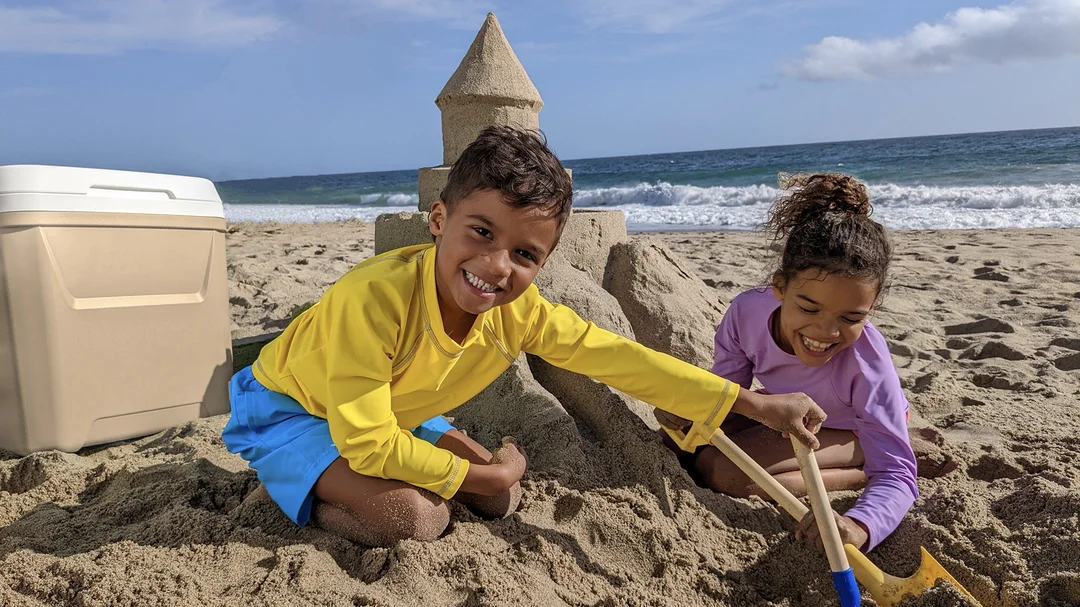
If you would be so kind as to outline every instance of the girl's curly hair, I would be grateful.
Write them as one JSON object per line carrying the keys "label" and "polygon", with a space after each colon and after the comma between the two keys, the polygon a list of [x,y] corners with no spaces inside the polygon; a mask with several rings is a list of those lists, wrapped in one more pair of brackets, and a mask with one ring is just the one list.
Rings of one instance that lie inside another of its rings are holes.
{"label": "girl's curly hair", "polygon": [[810,269],[818,269],[828,274],[836,274],[874,281],[878,286],[879,298],[883,293],[892,252],[890,240],[883,226],[870,218],[872,208],[866,186],[852,176],[841,173],[794,174],[779,174],[781,194],[772,207],[764,227],[773,242],[782,242],[783,246],[773,277],[773,283],[784,287],[801,272]]}

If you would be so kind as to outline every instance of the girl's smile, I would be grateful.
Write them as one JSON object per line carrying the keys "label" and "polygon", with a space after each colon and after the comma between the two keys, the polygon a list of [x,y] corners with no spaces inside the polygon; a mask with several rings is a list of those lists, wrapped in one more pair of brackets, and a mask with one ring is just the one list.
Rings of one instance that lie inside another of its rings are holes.
{"label": "girl's smile", "polygon": [[839,352],[853,344],[860,336],[878,295],[878,286],[874,281],[837,274],[827,274],[817,269],[804,270],[786,285],[773,284],[774,297],[782,303],[772,319],[772,335],[778,346],[810,366],[819,366],[824,364]]}

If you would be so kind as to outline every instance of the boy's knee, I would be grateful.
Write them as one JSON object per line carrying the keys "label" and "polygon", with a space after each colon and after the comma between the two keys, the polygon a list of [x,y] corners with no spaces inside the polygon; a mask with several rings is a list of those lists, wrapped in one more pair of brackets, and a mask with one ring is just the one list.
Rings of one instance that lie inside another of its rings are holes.
{"label": "boy's knee", "polygon": [[437,539],[448,526],[450,518],[450,509],[446,501],[433,494],[416,490],[402,491],[400,496],[387,506],[389,543],[404,540],[431,541]]}
{"label": "boy's knee", "polygon": [[373,511],[358,514],[346,507],[319,501],[316,507],[315,516],[316,523],[325,530],[366,546],[377,547],[387,547],[404,540],[431,541],[437,539],[449,524],[450,510],[446,502],[433,494],[413,489],[397,491],[390,495]]}

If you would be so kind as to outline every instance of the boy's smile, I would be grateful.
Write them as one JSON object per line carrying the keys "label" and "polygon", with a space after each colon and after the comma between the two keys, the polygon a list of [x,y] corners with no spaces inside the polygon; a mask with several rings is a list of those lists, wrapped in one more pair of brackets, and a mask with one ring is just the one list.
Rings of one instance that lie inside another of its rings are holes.
{"label": "boy's smile", "polygon": [[878,287],[874,282],[837,274],[825,274],[815,268],[799,274],[784,287],[774,284],[774,295],[782,304],[772,319],[772,333],[775,341],[785,352],[795,355],[803,363],[810,366],[821,366],[842,350],[850,346],[861,336],[867,318],[877,299]]}
{"label": "boy's smile", "polygon": [[429,215],[429,227],[436,240],[436,281],[444,327],[451,338],[461,341],[477,316],[496,306],[512,302],[527,289],[553,249],[559,236],[559,221],[538,207],[514,207],[506,203],[500,190],[486,189],[476,191],[458,201],[450,213],[442,200],[434,202]]}

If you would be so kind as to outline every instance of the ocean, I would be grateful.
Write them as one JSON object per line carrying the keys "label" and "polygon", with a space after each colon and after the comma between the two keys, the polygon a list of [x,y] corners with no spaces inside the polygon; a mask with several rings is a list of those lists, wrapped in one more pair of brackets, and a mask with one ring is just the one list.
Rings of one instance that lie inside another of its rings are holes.
{"label": "ocean", "polygon": [[[855,175],[869,185],[875,218],[891,229],[936,229],[1034,227],[1080,227],[1080,127],[870,140],[569,160],[563,163],[574,171],[574,207],[624,210],[630,229],[641,231],[666,229],[747,230],[758,228],[777,193],[778,173],[806,171],[842,171]],[[382,213],[417,209],[417,170],[411,170],[229,181],[217,182],[228,220],[301,222],[332,221],[353,218],[372,220]]]}

